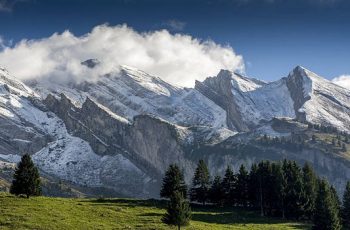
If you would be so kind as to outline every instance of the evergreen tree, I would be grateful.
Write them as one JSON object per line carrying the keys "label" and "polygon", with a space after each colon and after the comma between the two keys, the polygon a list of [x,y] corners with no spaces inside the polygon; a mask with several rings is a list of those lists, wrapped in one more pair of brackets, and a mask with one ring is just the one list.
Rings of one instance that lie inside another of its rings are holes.
{"label": "evergreen tree", "polygon": [[337,207],[336,201],[335,201],[329,185],[326,180],[321,180],[319,183],[317,196],[315,206],[314,218],[313,222],[314,224],[313,229],[318,230],[337,230],[341,229],[339,214]]}
{"label": "evergreen tree", "polygon": [[27,196],[28,199],[29,197],[30,196],[34,196],[41,195],[41,185],[40,176],[37,168],[34,164],[30,156],[31,155],[26,154],[24,155],[23,155],[15,171],[14,176],[10,190],[10,193],[17,195],[23,194]]}
{"label": "evergreen tree", "polygon": [[272,163],[271,166],[272,173],[271,192],[270,197],[271,195],[271,200],[272,204],[271,204],[273,211],[277,214],[278,214],[284,218],[285,216],[284,200],[285,198],[285,190],[286,182],[283,173],[282,167],[280,163]]}
{"label": "evergreen tree", "polygon": [[207,166],[203,160],[199,160],[197,168],[192,182],[192,187],[190,191],[190,197],[191,201],[197,201],[203,204],[204,205],[208,198],[210,186],[210,175]]}
{"label": "evergreen tree", "polygon": [[340,213],[341,207],[341,202],[339,198],[338,194],[336,190],[332,185],[330,188],[332,196],[332,198],[336,205],[336,207],[338,211],[338,213]]}
{"label": "evergreen tree", "polygon": [[285,211],[286,217],[290,218],[294,218],[298,219],[303,215],[304,211],[304,204],[303,199],[304,197],[303,190],[302,175],[300,167],[296,163],[295,161],[289,161],[283,160],[283,171],[286,182],[285,193]]}
{"label": "evergreen tree", "polygon": [[164,176],[163,181],[162,187],[160,192],[160,196],[164,198],[169,198],[177,191],[178,191],[183,194],[184,197],[188,196],[187,195],[187,187],[185,183],[183,173],[181,172],[179,167],[175,164],[171,164],[165,174],[165,178]]}
{"label": "evergreen tree", "polygon": [[305,216],[309,219],[312,219],[313,211],[314,213],[315,204],[317,193],[317,178],[311,166],[307,163],[306,162],[302,170],[303,172],[303,180],[304,200],[304,212]]}
{"label": "evergreen tree", "polygon": [[216,176],[213,181],[210,189],[209,196],[211,202],[217,206],[220,207],[224,204],[225,195],[224,191],[222,187],[222,180],[220,176]]}
{"label": "evergreen tree", "polygon": [[258,184],[259,188],[258,190],[259,196],[258,194],[259,200],[260,212],[261,216],[264,216],[267,212],[271,213],[271,195],[270,197],[272,181],[271,180],[271,171],[272,171],[270,162],[268,161],[261,161],[258,165]]}
{"label": "evergreen tree", "polygon": [[249,174],[249,186],[248,184],[249,190],[249,203],[252,207],[256,208],[260,207],[260,201],[259,203],[260,198],[259,193],[259,181],[258,168],[257,164],[253,163]]}
{"label": "evergreen tree", "polygon": [[346,187],[343,197],[343,202],[341,214],[342,214],[342,218],[343,228],[349,230],[350,230],[350,183],[348,180]]}
{"label": "evergreen tree", "polygon": [[249,177],[248,172],[244,166],[243,163],[240,167],[237,177],[237,183],[236,190],[235,195],[236,193],[237,201],[238,205],[245,207],[247,206],[249,197],[248,198],[248,193]]}
{"label": "evergreen tree", "polygon": [[224,192],[225,200],[225,204],[230,205],[232,205],[231,206],[235,204],[235,192],[237,180],[231,168],[228,166],[225,173],[222,183],[222,185]]}
{"label": "evergreen tree", "polygon": [[171,197],[168,205],[166,214],[163,216],[162,221],[166,224],[170,225],[174,225],[178,227],[178,230],[180,230],[181,226],[185,226],[188,225],[191,219],[191,211],[189,203],[185,200],[182,193],[178,191],[175,191]]}

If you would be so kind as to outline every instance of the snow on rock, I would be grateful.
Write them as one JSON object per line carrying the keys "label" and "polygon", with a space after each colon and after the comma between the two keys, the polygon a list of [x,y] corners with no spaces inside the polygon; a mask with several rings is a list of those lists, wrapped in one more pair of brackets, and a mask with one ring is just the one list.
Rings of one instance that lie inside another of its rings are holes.
{"label": "snow on rock", "polygon": [[302,78],[302,89],[304,94],[305,102],[297,108],[299,112],[304,114],[307,121],[318,124],[334,126],[341,130],[350,132],[350,90],[341,87],[333,83],[302,67],[298,66],[289,74],[288,79],[296,80]]}
{"label": "snow on rock", "polygon": [[238,107],[238,109],[242,115],[243,120],[248,123],[257,125],[263,120],[268,121],[275,117],[284,116],[295,118],[295,114],[293,106],[293,100],[292,100],[284,79],[270,83],[258,82],[231,72],[229,73],[232,78],[231,82],[232,86],[232,95],[235,102]]}
{"label": "snow on rock", "polygon": [[88,97],[113,113],[130,121],[136,116],[142,114],[148,114],[156,116],[175,124],[183,126],[204,125],[219,130],[223,128],[227,128],[226,121],[226,111],[194,89],[182,88],[170,85],[162,80],[158,77],[150,75],[144,72],[128,66],[122,66],[121,70],[99,77],[97,82],[85,82],[78,84],[53,84],[47,81],[30,83],[44,98],[50,93],[58,95],[63,92],[75,105],[82,105],[85,100]]}

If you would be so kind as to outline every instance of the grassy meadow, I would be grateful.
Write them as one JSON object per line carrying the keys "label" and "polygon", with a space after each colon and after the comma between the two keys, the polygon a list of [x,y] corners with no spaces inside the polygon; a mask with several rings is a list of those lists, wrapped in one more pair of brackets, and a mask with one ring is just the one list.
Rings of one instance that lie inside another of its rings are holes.
{"label": "grassy meadow", "polygon": [[[119,199],[58,198],[42,197],[32,197],[28,199],[15,197],[7,193],[0,193],[0,229],[61,229],[125,229],[176,229],[175,227],[167,226],[161,222],[162,215],[165,213],[165,203],[161,201],[153,200]],[[192,220],[190,225],[183,228],[188,230],[245,229],[254,229],[258,230],[271,229],[310,229],[309,225],[305,224],[266,218],[262,218],[256,213],[252,211],[243,211],[235,209],[229,210],[220,210],[213,208],[202,208],[200,206],[192,208]]]}

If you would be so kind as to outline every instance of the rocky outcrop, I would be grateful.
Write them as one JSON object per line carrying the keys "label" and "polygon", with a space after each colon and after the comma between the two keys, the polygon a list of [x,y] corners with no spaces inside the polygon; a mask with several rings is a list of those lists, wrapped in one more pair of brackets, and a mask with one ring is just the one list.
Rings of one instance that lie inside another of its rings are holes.
{"label": "rocky outcrop", "polygon": [[176,126],[153,116],[145,115],[140,115],[135,117],[132,123],[119,117],[97,103],[88,98],[81,108],[75,107],[67,97],[63,93],[59,99],[49,95],[45,100],[45,104],[64,121],[67,128],[70,133],[88,142],[93,150],[100,155],[110,155],[121,154],[128,159],[154,181],[154,186],[152,196],[157,196],[162,176],[170,163],[178,163],[187,176],[185,180],[190,181],[190,175],[192,175],[195,163],[185,158],[184,146],[181,145]]}
{"label": "rocky outcrop", "polygon": [[217,77],[210,77],[206,79],[206,80],[202,82],[196,81],[195,85],[195,89],[196,89],[211,100],[224,109],[227,113],[227,124],[230,129],[239,131],[240,132],[249,130],[249,128],[242,119],[242,115],[238,109],[238,107],[234,99],[234,95],[232,93],[232,73],[229,71],[221,70]]}
{"label": "rocky outcrop", "polygon": [[308,78],[305,75],[305,73],[302,67],[298,66],[288,75],[286,82],[291,96],[294,102],[294,108],[296,115],[297,119],[301,121],[306,121],[306,116],[305,111],[300,110],[300,109],[306,101],[311,100],[312,81]]}

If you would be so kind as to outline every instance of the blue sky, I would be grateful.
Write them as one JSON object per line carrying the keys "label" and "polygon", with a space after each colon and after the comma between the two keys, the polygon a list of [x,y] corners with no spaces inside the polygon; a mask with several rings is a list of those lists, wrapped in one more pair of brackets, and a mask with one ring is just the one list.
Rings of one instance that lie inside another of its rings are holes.
{"label": "blue sky", "polygon": [[345,74],[350,74],[350,2],[345,0],[221,0],[217,1],[181,0],[177,1],[165,0],[161,1],[153,0],[144,1],[128,0],[91,0],[87,1],[79,0],[56,0],[23,0],[12,1],[0,0],[0,35],[7,45],[14,44],[22,39],[38,39],[49,36],[56,32],[61,33],[67,29],[77,36],[87,33],[95,26],[105,23],[112,25],[125,23],[139,32],[158,30],[164,28],[174,33],[184,33],[203,40],[211,39],[217,43],[230,46],[239,54],[243,56],[247,75],[270,81],[287,75],[292,68],[297,65],[302,65],[321,75],[330,79]]}

